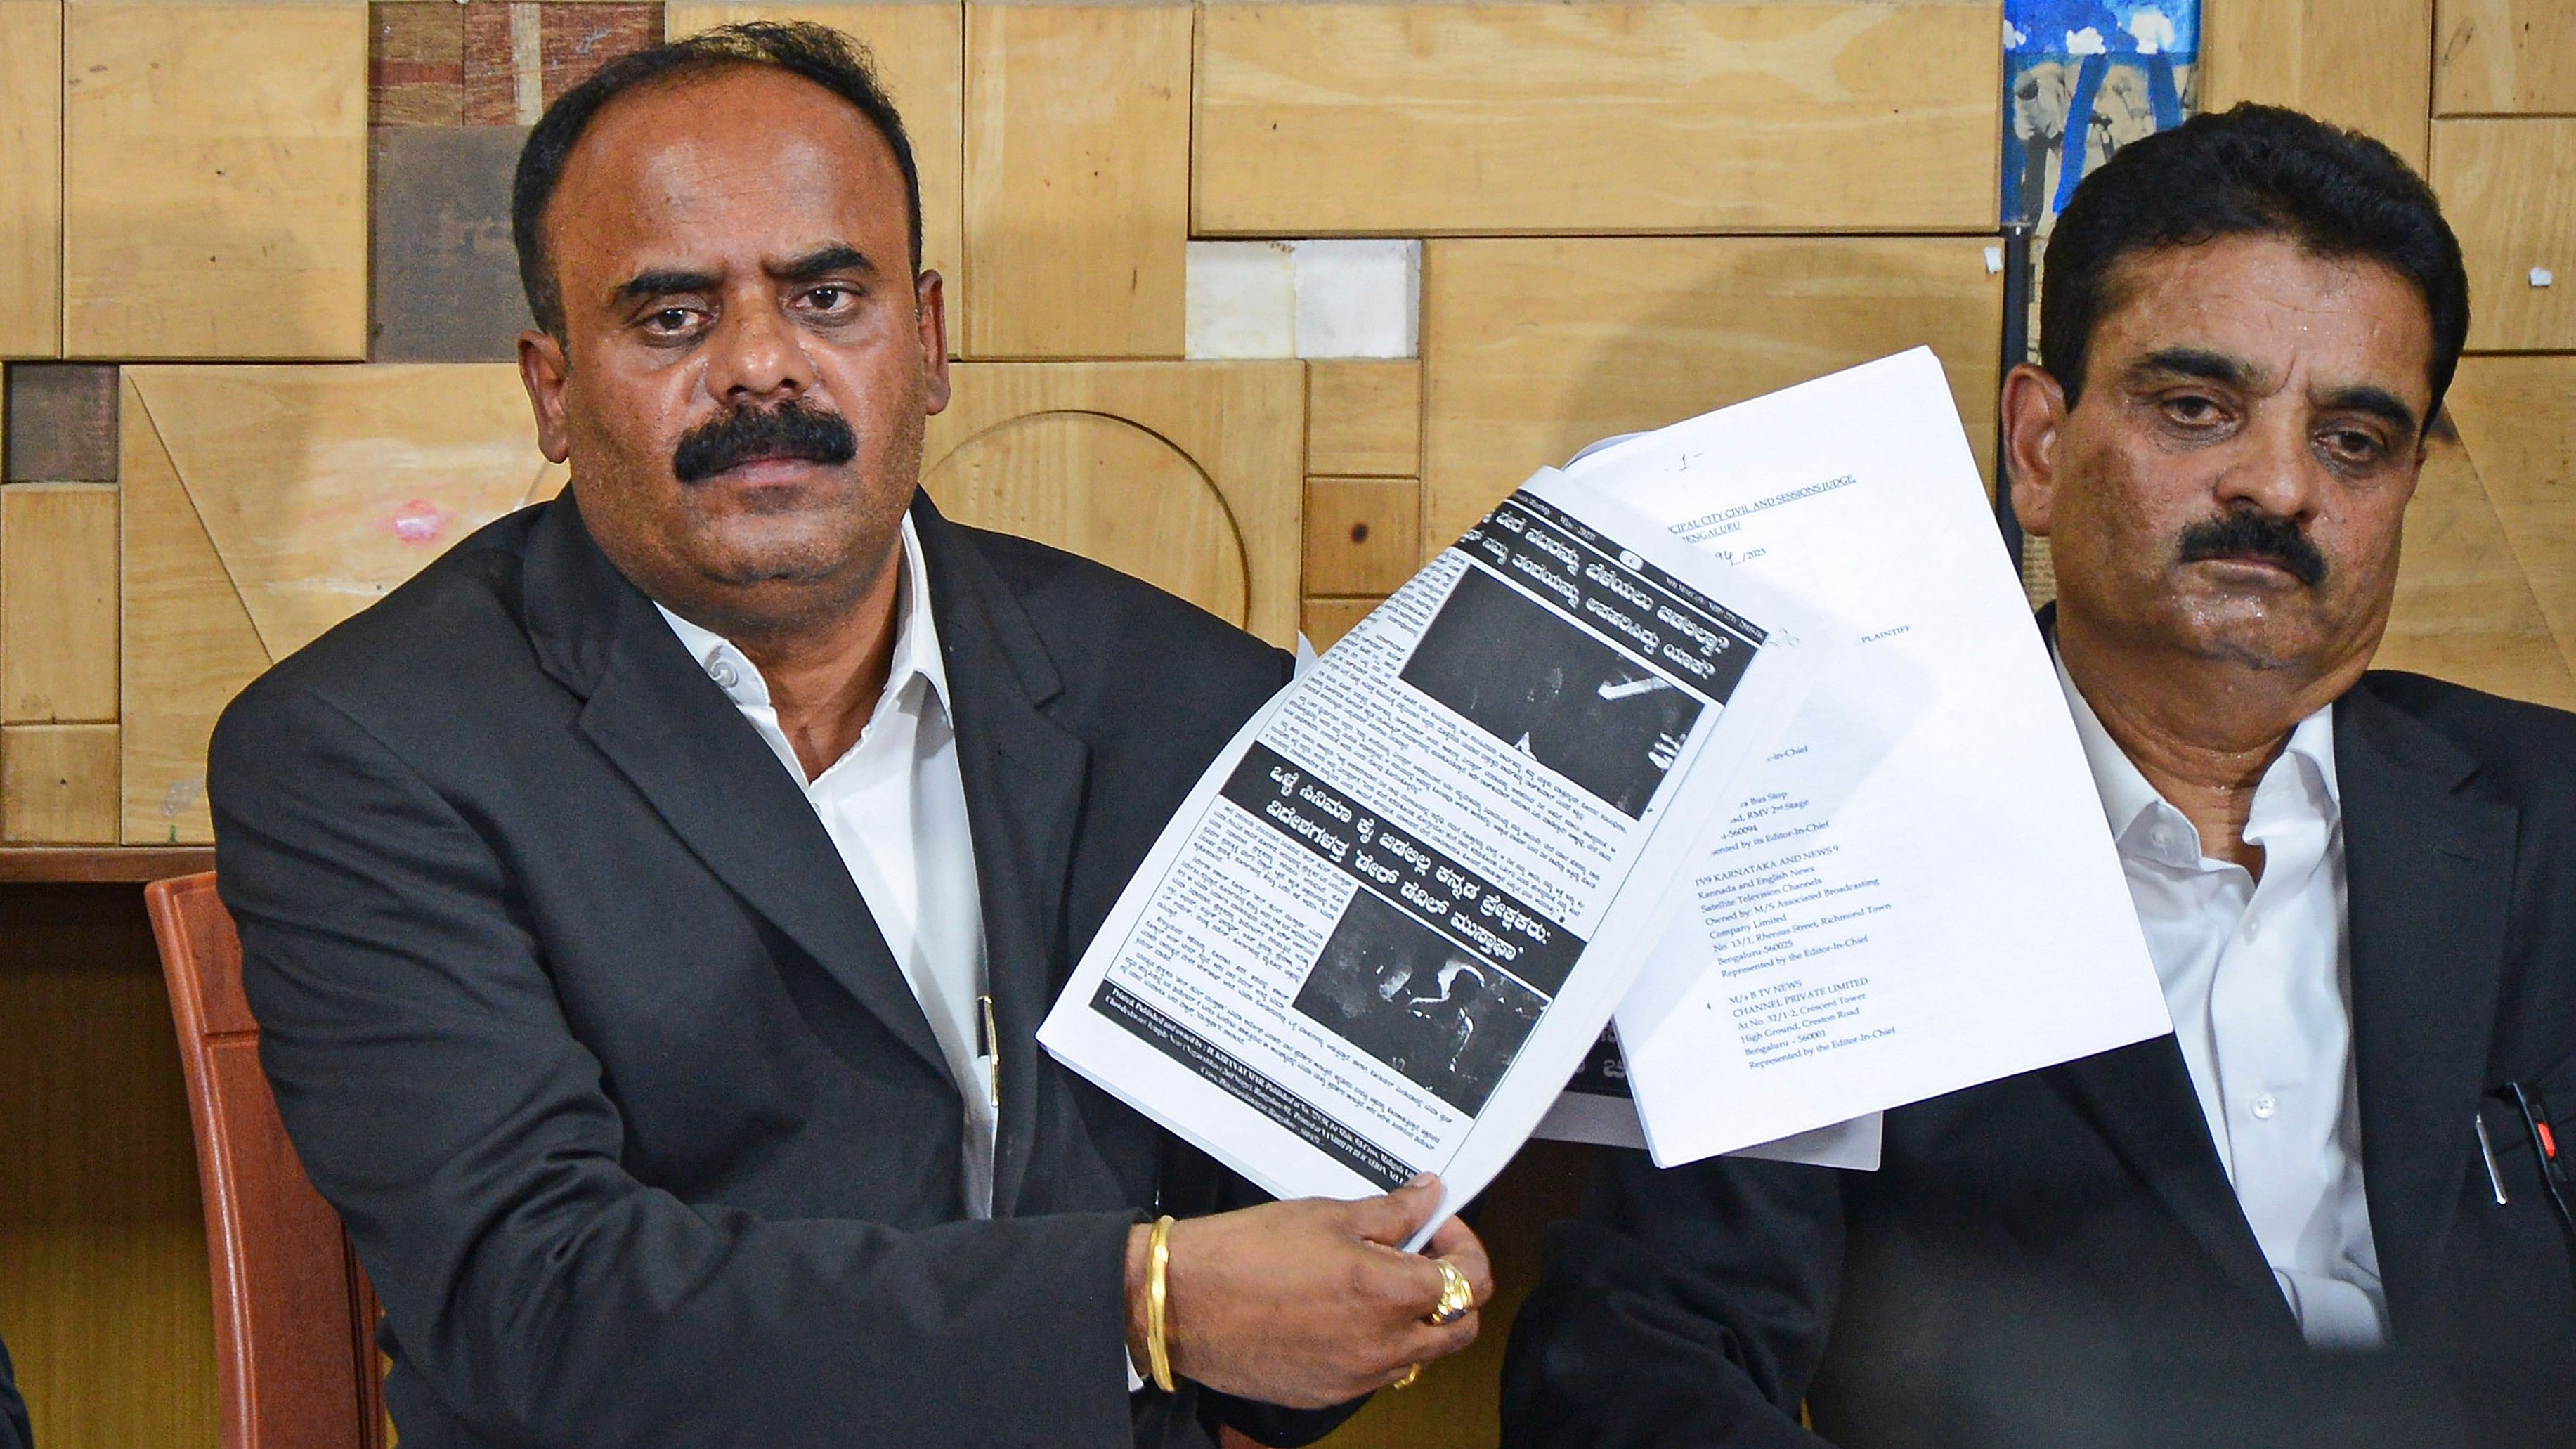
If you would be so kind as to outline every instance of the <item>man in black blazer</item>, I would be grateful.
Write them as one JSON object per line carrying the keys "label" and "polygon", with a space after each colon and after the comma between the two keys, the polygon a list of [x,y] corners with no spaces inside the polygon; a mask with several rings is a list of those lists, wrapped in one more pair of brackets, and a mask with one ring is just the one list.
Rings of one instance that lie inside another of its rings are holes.
{"label": "man in black blazer", "polygon": [[[2363,672],[2388,620],[2403,511],[2467,328],[2466,277],[2430,192],[2382,147],[2287,112],[2247,107],[2132,144],[2083,184],[2048,247],[2041,367],[2014,368],[2003,400],[2016,510],[2053,545],[2060,600],[2044,618],[2178,1034],[1889,1112],[1876,1174],[1721,1160],[1660,1172],[1635,1153],[1605,1163],[1581,1219],[1551,1229],[1543,1281],[1517,1320],[1505,1375],[1508,1446],[1951,1445],[2549,1444],[2576,1440],[2562,1377],[2576,1339],[2575,1241],[2508,1084],[2576,1105],[2576,716],[2406,674]],[[2012,841],[1956,840],[2011,871]]]}
{"label": "man in black blazer", "polygon": [[11,1363],[4,1343],[0,1343],[0,1449],[31,1449],[33,1438],[27,1411],[15,1385]]}
{"label": "man in black blazer", "polygon": [[[1474,1314],[1429,1321],[1446,1275],[1398,1245],[1432,1210],[1429,1184],[1363,1202],[1271,1203],[1038,1051],[1034,1030],[1141,857],[1209,759],[1290,673],[1286,656],[1147,586],[1043,546],[950,524],[917,492],[924,422],[948,397],[940,278],[920,271],[917,191],[899,121],[843,40],[811,26],[729,28],[615,63],[558,102],[528,141],[515,194],[522,266],[538,322],[520,352],[546,455],[573,465],[565,495],[482,529],[384,601],[271,670],[224,714],[211,753],[220,889],[239,923],[264,1062],[304,1167],[340,1213],[384,1303],[389,1402],[405,1446],[1208,1445],[1222,1423],[1277,1443],[1312,1439],[1347,1402],[1472,1339]],[[1480,1246],[1453,1221],[1431,1243],[1481,1295],[1491,1289]],[[1151,1260],[1154,1217],[1170,1215],[1167,1273]],[[1149,1288],[1169,1287],[1159,1335]]]}

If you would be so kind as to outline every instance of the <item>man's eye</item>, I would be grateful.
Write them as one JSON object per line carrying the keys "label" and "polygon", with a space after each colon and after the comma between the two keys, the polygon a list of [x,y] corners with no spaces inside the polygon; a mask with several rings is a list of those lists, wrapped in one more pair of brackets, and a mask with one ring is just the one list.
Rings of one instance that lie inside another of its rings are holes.
{"label": "man's eye", "polygon": [[2178,421],[2189,424],[2204,424],[2217,421],[2220,411],[2217,403],[2210,398],[2193,395],[2184,395],[2167,399],[2165,406],[2168,414]]}
{"label": "man's eye", "polygon": [[805,296],[810,306],[823,311],[839,311],[851,295],[849,289],[835,285],[812,288]]}
{"label": "man's eye", "polygon": [[2355,459],[2367,459],[2375,457],[2382,451],[2378,439],[2369,433],[2353,430],[2341,430],[2327,434],[2325,441],[2327,446],[2338,454]]}
{"label": "man's eye", "polygon": [[646,317],[645,324],[648,329],[659,332],[674,333],[686,331],[691,324],[691,312],[681,308],[666,308],[655,311]]}

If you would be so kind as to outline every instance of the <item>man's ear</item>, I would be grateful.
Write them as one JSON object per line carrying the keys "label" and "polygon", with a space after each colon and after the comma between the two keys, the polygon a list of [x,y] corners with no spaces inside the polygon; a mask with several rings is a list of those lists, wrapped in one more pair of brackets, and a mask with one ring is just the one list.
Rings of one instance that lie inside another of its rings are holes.
{"label": "man's ear", "polygon": [[2024,363],[2014,366],[2006,376],[2001,399],[2004,463],[2016,519],[2024,531],[2034,536],[2048,537],[2052,526],[2059,444],[2068,410],[2062,387],[2050,373],[2035,365]]}
{"label": "man's ear", "polygon": [[934,270],[922,270],[916,280],[916,327],[925,367],[925,413],[935,415],[945,410],[951,397],[945,329],[943,278]]}
{"label": "man's ear", "polygon": [[517,359],[524,386],[530,398],[541,452],[551,462],[561,464],[569,457],[569,439],[565,421],[564,392],[568,379],[568,357],[560,340],[543,330],[523,331],[517,338]]}

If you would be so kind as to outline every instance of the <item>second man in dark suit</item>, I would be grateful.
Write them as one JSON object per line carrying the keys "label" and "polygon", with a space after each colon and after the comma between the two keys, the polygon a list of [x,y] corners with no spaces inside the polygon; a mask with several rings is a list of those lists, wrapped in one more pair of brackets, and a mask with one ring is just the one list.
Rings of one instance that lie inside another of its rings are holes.
{"label": "second man in dark suit", "polygon": [[[2041,366],[2014,369],[2003,400],[2015,504],[2031,532],[2051,539],[2059,593],[2050,640],[2176,1027],[2175,1035],[1890,1112],[1878,1174],[1717,1160],[1663,1173],[1632,1153],[1607,1167],[1581,1220],[1553,1230],[1543,1282],[1516,1324],[1505,1382],[1508,1446],[1924,1445],[2567,1443],[2570,1421],[2547,1365],[2576,1347],[2576,1225],[2563,1220],[2513,1089],[2576,1103],[2576,717],[2408,675],[2365,672],[2390,615],[2403,515],[2468,326],[2460,252],[2428,189],[2382,146],[2289,112],[2245,106],[2130,145],[2084,183],[2047,246]],[[1957,839],[2010,872],[2014,841]]]}

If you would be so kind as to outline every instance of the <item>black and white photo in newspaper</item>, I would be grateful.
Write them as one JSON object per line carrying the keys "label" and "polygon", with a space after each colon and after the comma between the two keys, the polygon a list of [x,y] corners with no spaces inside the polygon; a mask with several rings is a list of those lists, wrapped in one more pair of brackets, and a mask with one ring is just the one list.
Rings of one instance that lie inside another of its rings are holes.
{"label": "black and white photo in newspaper", "polygon": [[1056,1057],[1277,1195],[1359,1197],[1437,1171],[1454,1208],[1507,1163],[1586,1053],[1666,920],[1672,884],[1801,693],[1810,663],[1807,618],[1761,590],[1710,591],[1727,570],[1623,510],[1544,470],[1377,610],[1248,724],[1195,788],[1104,924],[1039,1035]]}

